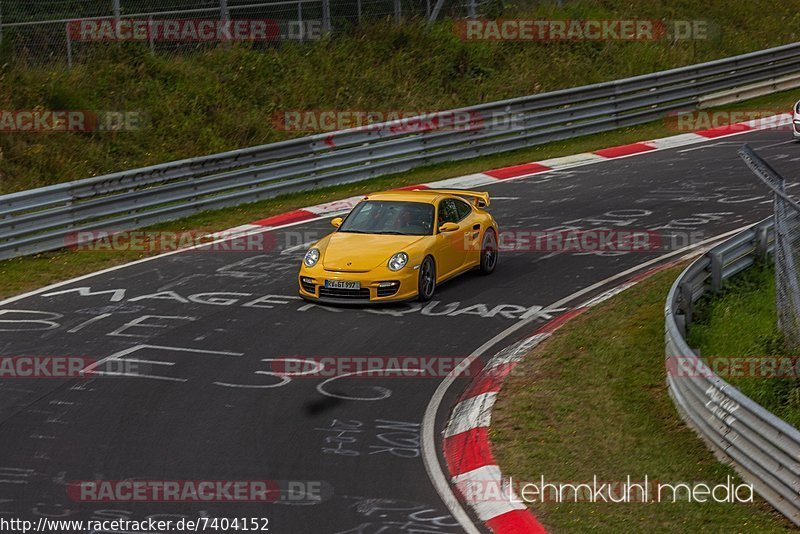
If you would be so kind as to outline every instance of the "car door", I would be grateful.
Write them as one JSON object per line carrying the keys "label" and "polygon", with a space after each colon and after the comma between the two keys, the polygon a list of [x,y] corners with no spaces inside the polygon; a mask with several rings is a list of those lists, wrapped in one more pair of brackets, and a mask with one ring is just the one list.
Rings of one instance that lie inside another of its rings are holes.
{"label": "car door", "polygon": [[480,252],[481,227],[479,218],[469,203],[461,199],[454,199],[459,218],[459,223],[463,237],[463,242],[465,249],[465,256],[462,262],[471,266],[479,262]]}
{"label": "car door", "polygon": [[[439,279],[445,278],[456,272],[463,266],[467,253],[467,247],[465,241],[464,229],[460,223],[460,218],[456,199],[446,198],[439,202],[437,209],[437,225],[436,229],[437,235],[436,250],[437,274]],[[459,230],[451,232],[440,232],[439,228],[446,222],[458,224]]]}

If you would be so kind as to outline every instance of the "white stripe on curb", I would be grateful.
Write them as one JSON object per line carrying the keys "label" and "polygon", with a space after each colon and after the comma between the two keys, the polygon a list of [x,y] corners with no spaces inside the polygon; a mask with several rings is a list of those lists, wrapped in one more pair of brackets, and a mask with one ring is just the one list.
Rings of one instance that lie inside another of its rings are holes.
{"label": "white stripe on curb", "polygon": [[482,173],[473,174],[422,184],[433,189],[444,189],[455,188],[464,189],[472,187],[477,187],[494,183],[498,181],[497,179]]}
{"label": "white stripe on curb", "polygon": [[359,195],[344,199],[321,204],[309,207],[303,208],[302,209],[318,215],[343,212],[352,210],[355,205],[363,199],[365,195]]}
{"label": "white stripe on curb", "polygon": [[708,138],[692,133],[688,133],[644,142],[645,145],[651,146],[657,149],[662,149],[678,147],[693,144],[704,141],[708,141]]}
{"label": "white stripe on curb", "polygon": [[520,501],[503,479],[502,473],[497,465],[486,465],[453,478],[453,483],[471,506],[481,521],[486,521],[515,510],[525,510],[526,506]]}
{"label": "white stripe on curb", "polygon": [[453,410],[453,414],[448,424],[444,434],[445,438],[479,427],[488,427],[491,421],[491,414],[492,408],[496,399],[497,393],[493,392],[478,395],[464,400],[458,403]]}
{"label": "white stripe on curb", "polygon": [[227,230],[216,232],[211,234],[210,237],[214,239],[219,239],[221,238],[238,236],[239,234],[243,234],[253,230],[259,230],[263,228],[259,226],[252,224],[244,224],[239,226],[234,227]]}
{"label": "white stripe on curb", "polygon": [[609,159],[599,155],[589,152],[547,159],[537,162],[538,163],[544,166],[549,167],[554,170],[559,170],[563,168],[605,161]]}

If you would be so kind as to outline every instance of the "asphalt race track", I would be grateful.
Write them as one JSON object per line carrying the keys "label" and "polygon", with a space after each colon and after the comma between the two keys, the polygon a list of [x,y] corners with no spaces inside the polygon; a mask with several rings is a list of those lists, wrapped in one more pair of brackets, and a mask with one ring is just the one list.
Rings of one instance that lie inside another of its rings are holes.
{"label": "asphalt race track", "polygon": [[[103,375],[67,380],[4,380],[0,384],[0,515],[35,520],[40,516],[78,518],[268,517],[271,532],[381,533],[386,532],[462,532],[429,479],[420,454],[420,427],[425,409],[440,379],[357,376],[336,378],[270,375],[276,358],[394,356],[463,357],[519,320],[534,320],[515,335],[530,333],[537,323],[562,312],[548,305],[582,288],[684,245],[686,234],[699,241],[762,219],[770,213],[770,197],[735,153],[745,140],[787,177],[793,178],[800,152],[787,131],[766,130],[544,174],[489,186],[493,212],[503,231],[606,227],[679,235],[656,251],[621,253],[503,252],[496,272],[487,278],[471,273],[439,287],[433,301],[372,309],[328,308],[306,303],[296,296],[296,273],[306,244],[331,230],[327,219],[271,231],[264,251],[241,252],[196,250],[163,256],[0,305],[0,353],[7,355],[71,355],[106,361],[97,370],[125,369],[126,376]],[[291,494],[274,503],[79,502],[66,494],[71,480],[169,480],[300,481],[318,483],[321,500]],[[440,410],[438,431],[463,382],[457,382]]]}

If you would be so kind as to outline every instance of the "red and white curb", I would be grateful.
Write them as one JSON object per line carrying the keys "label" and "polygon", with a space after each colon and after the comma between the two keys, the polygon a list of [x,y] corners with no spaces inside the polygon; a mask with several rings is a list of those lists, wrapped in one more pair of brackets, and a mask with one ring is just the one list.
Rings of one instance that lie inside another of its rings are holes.
{"label": "red and white curb", "polygon": [[683,259],[663,264],[639,274],[549,321],[541,326],[530,336],[508,346],[491,358],[462,394],[452,411],[444,431],[443,451],[451,482],[461,501],[471,508],[480,521],[493,532],[500,534],[535,533],[546,533],[545,529],[537,519],[518,498],[504,477],[492,454],[488,431],[490,426],[492,409],[504,380],[528,352],[550,336],[565,323],[596,305],[629,288],[655,273],[679,263]]}
{"label": "red and white curb", "polygon": [[[421,184],[397,188],[402,190],[421,189],[470,189],[516,179],[529,177],[537,174],[567,169],[614,159],[704,142],[756,130],[775,128],[792,123],[792,113],[784,113],[730,125],[657,139],[602,149],[592,152],[582,153],[517,165]],[[359,195],[344,199],[303,208],[262,219],[215,234],[217,236],[248,233],[263,228],[274,228],[349,212],[365,195]]]}

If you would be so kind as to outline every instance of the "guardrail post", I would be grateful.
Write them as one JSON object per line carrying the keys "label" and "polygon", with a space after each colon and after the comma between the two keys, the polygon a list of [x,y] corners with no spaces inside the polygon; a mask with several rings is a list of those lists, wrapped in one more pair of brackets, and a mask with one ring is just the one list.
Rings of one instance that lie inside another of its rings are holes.
{"label": "guardrail post", "polygon": [[711,251],[709,255],[711,262],[711,287],[714,292],[721,290],[723,279],[723,260],[721,255],[717,252]]}
{"label": "guardrail post", "polygon": [[769,236],[769,232],[767,227],[763,226],[756,229],[756,244],[757,254],[758,258],[762,261],[766,261],[768,258]]}
{"label": "guardrail post", "polygon": [[113,0],[112,5],[112,9],[113,15],[115,22],[119,22],[121,13],[120,2],[120,0]]}
{"label": "guardrail post", "polygon": [[679,288],[680,303],[679,310],[683,319],[683,329],[685,330],[685,325],[691,323],[693,315],[693,291],[691,285],[685,282],[686,283],[681,284]]}
{"label": "guardrail post", "polygon": [[687,334],[687,329],[686,327],[687,323],[686,316],[682,314],[676,314],[674,315],[676,325],[681,336],[685,338]]}

